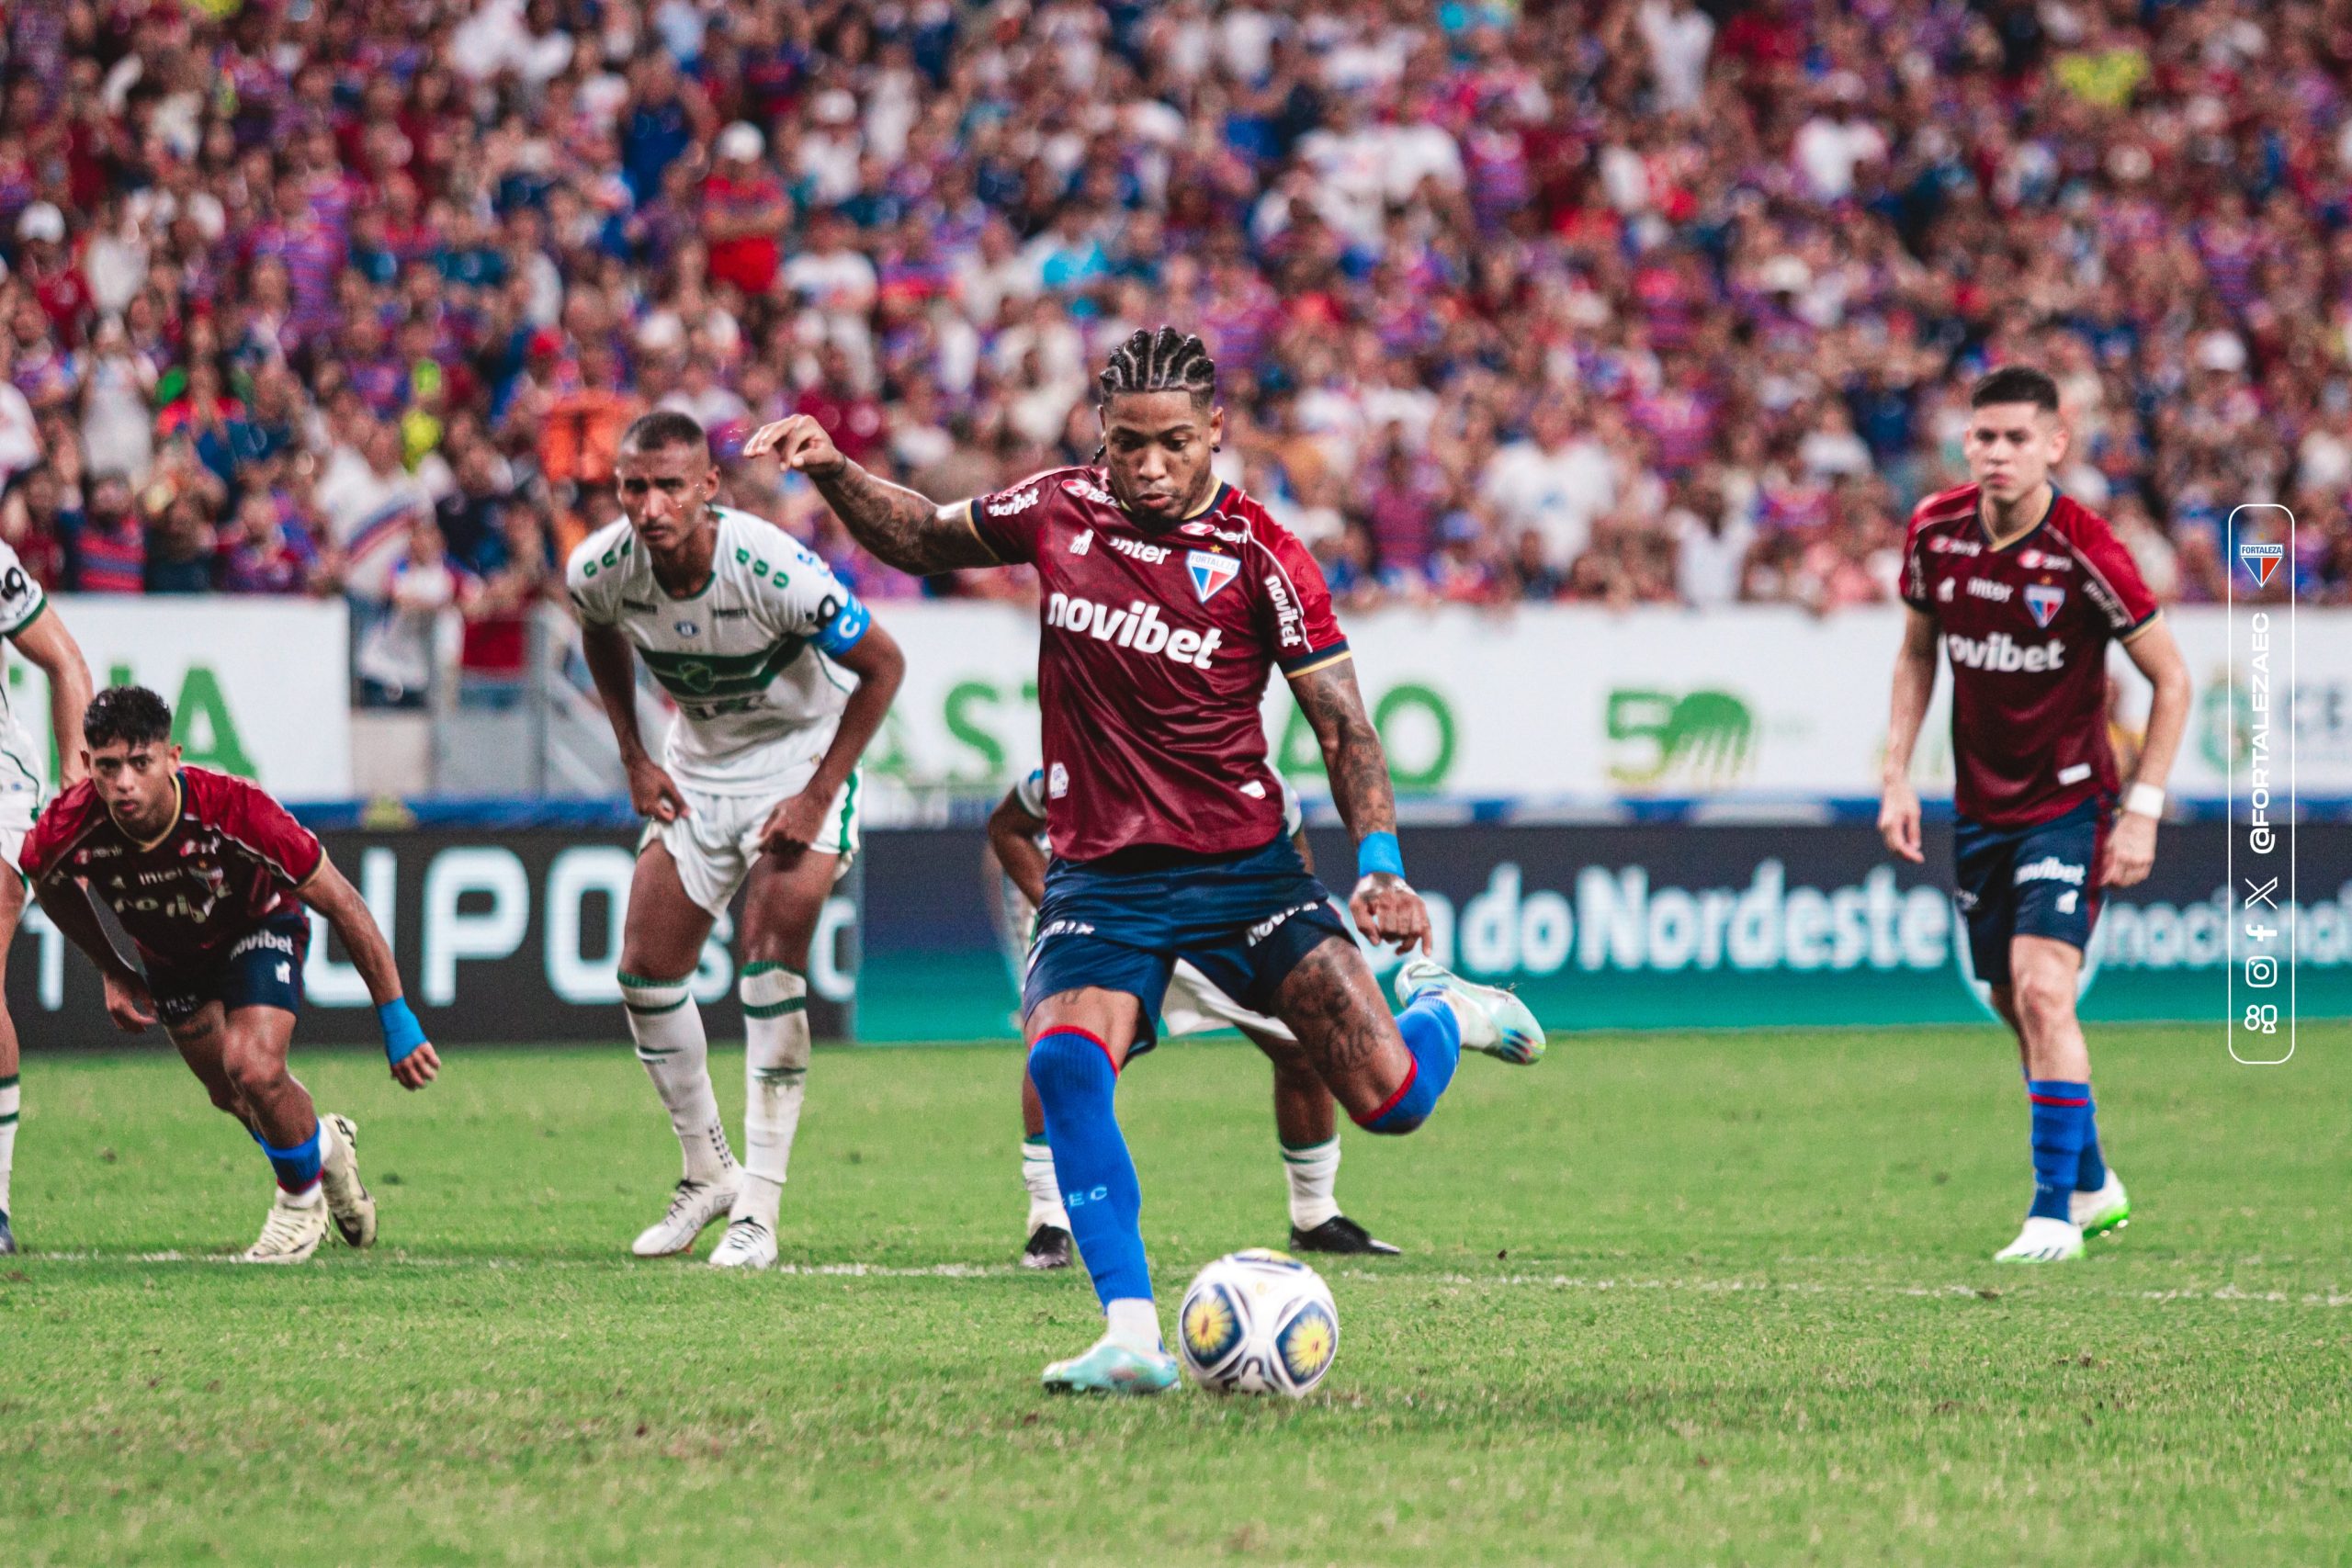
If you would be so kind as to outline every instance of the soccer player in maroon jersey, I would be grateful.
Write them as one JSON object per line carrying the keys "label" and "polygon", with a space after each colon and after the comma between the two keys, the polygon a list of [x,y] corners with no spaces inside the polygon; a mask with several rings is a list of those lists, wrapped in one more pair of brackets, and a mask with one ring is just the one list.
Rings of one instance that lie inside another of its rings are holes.
{"label": "soccer player in maroon jersey", "polygon": [[[378,1216],[356,1165],[356,1125],[344,1114],[322,1114],[286,1067],[311,931],[303,905],[317,909],[342,939],[377,1005],[393,1078],[414,1090],[436,1076],[438,1058],[404,999],[391,950],[356,891],[328,861],[319,840],[254,784],[182,762],[164,699],[136,685],[99,692],[84,715],[85,777],[51,802],[25,843],[22,866],[45,913],[101,970],[107,1011],[120,1029],[137,1034],[160,1019],[216,1106],[243,1123],[277,1172],[277,1196],[261,1235],[243,1260],[283,1264],[307,1260],[333,1224],[348,1246],[372,1245]],[[103,898],[137,948],[144,976],[118,953],[89,900]]]}
{"label": "soccer player in maroon jersey", "polygon": [[1521,1064],[1543,1054],[1542,1027],[1510,993],[1464,983],[1424,956],[1408,956],[1396,979],[1404,1011],[1392,1019],[1364,957],[1283,829],[1281,785],[1268,763],[1260,705],[1270,671],[1280,667],[1320,742],[1336,804],[1357,842],[1359,879],[1348,907],[1368,940],[1426,949],[1429,914],[1404,877],[1386,761],[1314,558],[1256,502],[1211,471],[1225,419],[1215,400],[1215,366],[1200,341],[1165,327],[1126,339],[1100,376],[1102,448],[1096,464],[1044,472],[994,494],[946,505],[875,477],[842,456],[816,421],[800,416],[762,428],[745,446],[807,475],[859,542],[888,563],[918,574],[1027,561],[1038,571],[1043,594],[1039,682],[1051,863],[1023,999],[1030,1063],[1070,1225],[1104,1308],[1108,1332],[1088,1353],[1046,1369],[1048,1388],[1156,1393],[1178,1375],[1161,1343],[1141,1235],[1136,1178],[1113,1109],[1116,1075],[1128,1057],[1149,1048],[1174,962],[1185,959],[1238,1004],[1287,1024],[1341,1106],[1368,1132],[1407,1134],[1432,1112],[1464,1045]]}
{"label": "soccer player in maroon jersey", "polygon": [[[2152,867],[2165,783],[2185,728],[2191,687],[2179,650],[2132,558],[2103,518],[2056,491],[2048,477],[2068,446],[2054,381],[2041,371],[2018,366],[1991,372],[1975,385],[1965,453],[1974,482],[1926,499],[1915,511],[1904,552],[1902,594],[1910,610],[1895,667],[1879,829],[1894,853],[1921,863],[1920,805],[1907,774],[1934,682],[1939,641],[1953,671],[1956,901],[1966,921],[1973,972],[2018,1040],[2030,1105],[2034,1199],[2020,1235],[1996,1257],[2002,1261],[2057,1261],[2080,1257],[2086,1238],[2128,1222],[2129,1198],[2102,1156],[2089,1081],[2089,1054],[2075,1009],[2083,958],[2105,888],[2138,884]],[[2154,691],[2134,781],[2123,789],[2107,733],[2107,648],[2118,641]]]}

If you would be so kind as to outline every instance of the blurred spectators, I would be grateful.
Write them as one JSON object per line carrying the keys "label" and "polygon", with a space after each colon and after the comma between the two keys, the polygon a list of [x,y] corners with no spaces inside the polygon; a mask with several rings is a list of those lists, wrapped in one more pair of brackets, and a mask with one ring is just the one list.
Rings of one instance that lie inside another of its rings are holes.
{"label": "blurred spectators", "polygon": [[2075,440],[2061,481],[2109,515],[2162,596],[2220,597],[2233,507],[2283,501],[2303,520],[2294,579],[2315,600],[2351,595],[2352,13],[2337,3],[1888,0],[1131,3],[793,0],[356,0],[336,6],[63,0],[13,8],[0,79],[0,532],[52,584],[92,592],[345,592],[372,696],[411,702],[430,670],[433,616],[458,611],[468,685],[492,701],[523,667],[522,620],[571,544],[614,513],[608,484],[619,431],[647,407],[683,408],[714,429],[731,499],[768,511],[871,595],[1021,593],[1002,572],[916,581],[865,558],[799,483],[731,459],[757,421],[809,412],[858,460],[945,498],[1092,453],[1091,371],[1117,336],[1164,318],[1205,334],[1232,421],[1219,471],[1247,483],[1317,551],[1347,602],[1797,603],[1822,611],[1888,598],[1905,513],[1920,496],[1958,479],[1967,382],[1994,363],[2030,359],[2059,377]]}

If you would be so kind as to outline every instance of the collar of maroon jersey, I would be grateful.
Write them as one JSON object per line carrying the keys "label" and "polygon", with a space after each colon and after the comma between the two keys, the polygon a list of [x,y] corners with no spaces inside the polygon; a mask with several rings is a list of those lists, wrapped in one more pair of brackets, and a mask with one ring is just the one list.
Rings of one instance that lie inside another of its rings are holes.
{"label": "collar of maroon jersey", "polygon": [[[1173,531],[1187,524],[1197,521],[1218,511],[1234,490],[1228,482],[1219,479],[1206,502],[1200,508],[1156,529],[1148,527],[1141,519],[1123,505],[1114,503],[1114,509],[1140,532],[1156,535]],[[1103,489],[1108,491],[1107,481]]]}
{"label": "collar of maroon jersey", "polygon": [[2041,516],[2034,525],[2006,543],[1996,543],[1984,521],[1981,489],[1979,506],[1973,511],[1973,521],[1987,550],[1993,554],[2005,556],[2041,532],[2050,523],[2063,496],[2063,491],[2052,481],[2052,497]]}
{"label": "collar of maroon jersey", "polygon": [[186,805],[185,772],[175,772],[174,778],[175,798],[164,829],[151,840],[141,841],[118,820],[112,818],[111,810],[101,800],[101,807],[114,825],[141,853],[153,851],[166,840],[178,825]]}

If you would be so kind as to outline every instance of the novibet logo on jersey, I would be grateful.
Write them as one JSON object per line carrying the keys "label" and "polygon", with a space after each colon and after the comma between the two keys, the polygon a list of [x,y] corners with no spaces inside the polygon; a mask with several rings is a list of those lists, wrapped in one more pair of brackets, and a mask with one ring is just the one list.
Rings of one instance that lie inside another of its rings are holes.
{"label": "novibet logo on jersey", "polygon": [[1996,671],[2050,671],[2063,668],[2064,644],[2062,638],[2030,647],[2019,644],[2007,633],[1995,633],[1986,638],[1973,638],[1956,634],[1947,634],[1944,639],[1951,662],[1957,667]]}
{"label": "novibet logo on jersey", "polygon": [[1200,630],[1172,627],[1159,617],[1159,606],[1139,599],[1122,611],[1086,598],[1056,592],[1048,597],[1045,625],[1049,628],[1084,635],[1148,655],[1157,655],[1205,671],[1222,638],[1222,629]]}

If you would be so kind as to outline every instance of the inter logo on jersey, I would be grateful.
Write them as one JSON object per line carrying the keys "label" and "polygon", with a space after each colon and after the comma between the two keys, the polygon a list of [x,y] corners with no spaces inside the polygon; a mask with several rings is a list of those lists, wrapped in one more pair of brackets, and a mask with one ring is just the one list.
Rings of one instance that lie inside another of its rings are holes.
{"label": "inter logo on jersey", "polygon": [[2284,547],[2277,543],[2246,541],[2240,544],[2238,549],[2239,558],[2254,578],[2258,587],[2267,587],[2284,555]]}
{"label": "inter logo on jersey", "polygon": [[1239,562],[1233,558],[1201,550],[1187,551],[1186,565],[1200,600],[1205,603],[1232,582],[1239,574]]}
{"label": "inter logo on jersey", "polygon": [[2065,591],[2053,585],[2042,584],[2029,584],[2024,591],[2025,604],[2039,627],[2048,628],[2064,602]]}

